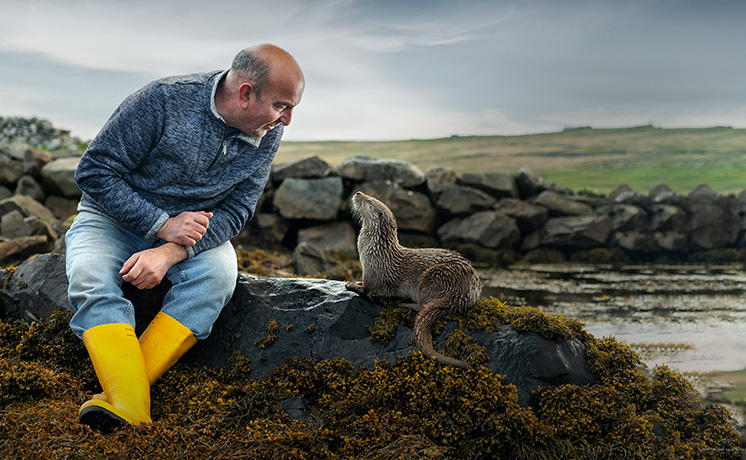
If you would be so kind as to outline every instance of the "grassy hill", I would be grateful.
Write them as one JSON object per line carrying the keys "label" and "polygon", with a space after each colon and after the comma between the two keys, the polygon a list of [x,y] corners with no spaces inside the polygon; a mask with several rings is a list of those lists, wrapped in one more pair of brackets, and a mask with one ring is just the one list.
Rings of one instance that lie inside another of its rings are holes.
{"label": "grassy hill", "polygon": [[370,142],[331,141],[323,142],[283,142],[277,156],[277,162],[290,162],[309,155],[318,155],[334,166],[349,156],[360,155],[375,158],[395,158],[412,163],[424,170],[431,165],[449,166],[459,173],[485,171],[514,173],[523,166],[528,166],[536,173],[551,181],[576,190],[588,187],[607,193],[622,183],[626,183],[636,190],[644,192],[661,183],[667,183],[672,189],[686,193],[704,182],[720,193],[739,193],[746,188],[746,129],[719,127],[700,129],[663,129],[650,126],[620,129],[596,129],[584,128],[551,133],[517,136],[476,136],[421,140]]}

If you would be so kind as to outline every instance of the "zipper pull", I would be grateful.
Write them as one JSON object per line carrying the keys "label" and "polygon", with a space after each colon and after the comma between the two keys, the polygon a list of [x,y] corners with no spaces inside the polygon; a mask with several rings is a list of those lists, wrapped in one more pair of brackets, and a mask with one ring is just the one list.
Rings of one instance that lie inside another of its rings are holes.
{"label": "zipper pull", "polygon": [[227,153],[227,144],[226,140],[223,140],[223,155],[226,155]]}

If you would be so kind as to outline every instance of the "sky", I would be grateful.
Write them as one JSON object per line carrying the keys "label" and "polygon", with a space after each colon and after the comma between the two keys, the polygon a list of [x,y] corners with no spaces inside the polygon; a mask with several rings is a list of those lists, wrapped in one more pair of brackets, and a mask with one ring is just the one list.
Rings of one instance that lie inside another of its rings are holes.
{"label": "sky", "polygon": [[746,0],[277,0],[270,2],[239,0],[0,0],[0,117],[18,116],[43,118],[85,140],[92,138],[124,98],[152,80],[165,76],[226,69],[238,50],[259,43],[273,43],[291,52],[305,72],[306,90],[283,139],[297,141],[324,140],[391,140],[438,138],[456,135],[513,135],[559,131],[567,127],[613,128],[652,124],[662,128],[729,126],[746,129]]}

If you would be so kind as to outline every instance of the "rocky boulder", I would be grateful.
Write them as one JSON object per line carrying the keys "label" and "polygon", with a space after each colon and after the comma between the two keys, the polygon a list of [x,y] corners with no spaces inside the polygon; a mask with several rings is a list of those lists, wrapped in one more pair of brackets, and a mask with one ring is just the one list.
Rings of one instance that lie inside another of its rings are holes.
{"label": "rocky boulder", "polygon": [[[345,289],[344,282],[316,279],[286,278],[264,278],[241,274],[233,297],[216,322],[211,336],[198,344],[184,356],[183,362],[194,365],[227,366],[234,353],[239,352],[251,361],[253,378],[263,376],[290,357],[321,359],[344,358],[359,366],[372,366],[376,360],[394,361],[396,357],[415,351],[411,344],[412,330],[398,325],[394,337],[385,345],[371,340],[368,328],[373,326],[383,307]],[[505,376],[507,381],[517,386],[520,404],[529,405],[531,392],[541,386],[593,383],[594,377],[585,370],[584,346],[577,340],[559,341],[550,340],[531,332],[520,332],[505,324],[493,333],[473,332],[474,341],[485,349],[490,359],[486,364],[489,369]],[[12,275],[0,294],[1,318],[21,318],[28,321],[45,319],[58,308],[72,310],[66,295],[67,283],[62,256],[43,254],[24,262]],[[140,332],[159,309],[157,298],[164,296],[168,285],[149,291],[125,290],[136,307]],[[443,336],[453,331],[458,323],[450,322],[444,329],[436,349],[443,350]]]}
{"label": "rocky boulder", "polygon": [[525,200],[536,195],[540,190],[543,185],[543,179],[535,175],[529,167],[525,166],[520,168],[515,176],[515,180],[520,199]]}
{"label": "rocky boulder", "polygon": [[682,231],[687,231],[688,227],[687,215],[685,211],[677,206],[665,204],[656,204],[650,207],[650,228],[655,231],[669,231],[673,230]]}
{"label": "rocky boulder", "polygon": [[463,185],[481,190],[493,197],[498,198],[517,198],[519,194],[515,179],[508,174],[496,172],[491,172],[487,173],[464,173],[459,181]]}
{"label": "rocky boulder", "polygon": [[527,234],[539,229],[545,224],[548,219],[549,214],[547,209],[541,206],[536,205],[514,198],[503,198],[494,205],[494,210],[515,219],[516,223],[523,234]]}
{"label": "rocky boulder", "polygon": [[436,198],[444,190],[446,186],[456,183],[457,177],[455,171],[451,168],[436,166],[431,166],[426,169],[425,173],[427,189],[432,197]]}
{"label": "rocky boulder", "polygon": [[46,164],[42,167],[41,172],[45,185],[58,194],[65,197],[72,198],[80,197],[82,193],[75,182],[74,175],[80,159],[79,157],[72,157],[58,159]]}
{"label": "rocky boulder", "polygon": [[514,249],[520,239],[520,232],[514,219],[495,211],[483,211],[467,217],[450,221],[438,229],[438,235],[441,241],[448,243],[460,242],[477,244],[492,249]]}
{"label": "rocky boulder", "polygon": [[573,199],[565,195],[546,190],[542,192],[532,200],[532,204],[547,208],[551,217],[587,215],[593,214],[593,209],[591,206]]}
{"label": "rocky boulder", "polygon": [[0,144],[9,143],[17,143],[30,144],[50,150],[60,149],[66,147],[73,147],[81,142],[78,138],[71,136],[69,131],[54,128],[50,121],[34,117],[32,118],[10,117],[0,117]]}
{"label": "rocky boulder", "polygon": [[736,241],[741,228],[740,203],[734,196],[720,196],[707,185],[700,185],[688,195],[686,207],[690,215],[689,224],[689,243],[695,249],[702,249],[707,250],[732,246]]}
{"label": "rocky boulder", "polygon": [[286,219],[304,219],[326,221],[335,220],[341,203],[343,190],[342,180],[336,176],[318,179],[309,179],[289,178],[283,181],[274,194],[274,206],[282,217]]}
{"label": "rocky boulder", "polygon": [[282,164],[272,164],[272,180],[278,184],[287,178],[322,178],[328,176],[331,167],[324,159],[314,155],[308,156],[294,162]]}
{"label": "rocky boulder", "polygon": [[331,269],[332,265],[327,260],[324,250],[313,244],[306,242],[300,242],[296,247],[293,253],[292,264],[294,271],[298,276],[310,276],[318,273],[322,273]]}
{"label": "rocky boulder", "polygon": [[550,218],[544,227],[541,231],[541,246],[556,247],[573,250],[581,250],[604,246],[611,231],[611,218],[607,216],[601,216],[593,215],[591,216],[575,216]]}
{"label": "rocky boulder", "polygon": [[425,182],[425,175],[420,169],[413,165],[400,160],[388,159],[371,159],[364,157],[351,157],[342,161],[334,170],[338,176],[350,180],[364,182],[387,182],[398,185],[405,188],[412,188],[421,185]]}
{"label": "rocky boulder", "polygon": [[354,229],[349,222],[335,222],[333,223],[305,228],[298,231],[298,244],[307,243],[311,244],[324,251],[333,251],[343,253],[352,257],[357,257],[356,240],[356,234]]}
{"label": "rocky boulder", "polygon": [[614,204],[602,207],[596,210],[596,214],[607,215],[612,219],[612,231],[624,231],[622,232],[636,231],[645,232],[647,225],[647,214],[645,210],[638,206],[626,204]]}
{"label": "rocky boulder", "polygon": [[15,156],[11,145],[0,145],[0,185],[7,187],[15,187],[15,185],[24,174],[24,167],[22,162]]}
{"label": "rocky boulder", "polygon": [[445,211],[447,215],[458,216],[463,216],[491,209],[496,202],[496,199],[482,191],[474,188],[460,185],[453,184],[445,187],[442,192],[437,201],[437,206],[441,209]]}
{"label": "rocky boulder", "polygon": [[[360,191],[371,196],[375,196],[387,205],[394,215],[400,230],[411,230],[426,233],[433,233],[438,223],[438,216],[435,208],[427,195],[419,192],[404,189],[394,184],[383,182],[365,182],[354,188],[353,193]],[[344,203],[349,206],[350,198]]]}

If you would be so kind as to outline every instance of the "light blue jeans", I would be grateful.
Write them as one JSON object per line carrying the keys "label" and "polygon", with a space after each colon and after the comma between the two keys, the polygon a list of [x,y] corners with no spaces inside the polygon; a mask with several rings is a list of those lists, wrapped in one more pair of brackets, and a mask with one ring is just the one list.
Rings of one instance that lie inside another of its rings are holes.
{"label": "light blue jeans", "polygon": [[[80,211],[66,235],[66,269],[69,282],[68,294],[70,301],[76,312],[69,323],[73,331],[80,338],[88,328],[104,324],[125,323],[135,327],[134,307],[130,301],[124,298],[122,290],[122,277],[118,273],[125,261],[134,253],[161,245],[164,241],[147,239],[111,218],[96,213]],[[213,324],[232,296],[235,289],[237,277],[237,260],[235,251],[229,241],[220,246],[200,253],[171,267],[166,275],[172,285],[163,302],[162,311],[190,329],[198,341],[210,335]]]}

